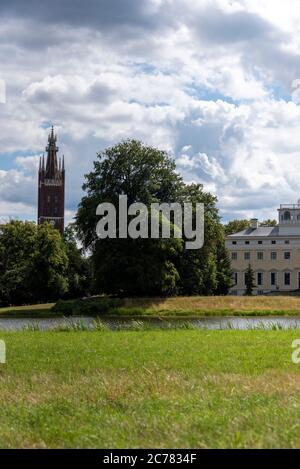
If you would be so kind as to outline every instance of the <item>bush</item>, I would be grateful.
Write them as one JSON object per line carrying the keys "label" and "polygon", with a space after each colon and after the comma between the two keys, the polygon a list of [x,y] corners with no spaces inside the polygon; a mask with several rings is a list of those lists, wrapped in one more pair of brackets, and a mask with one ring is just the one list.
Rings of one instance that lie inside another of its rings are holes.
{"label": "bush", "polygon": [[70,300],[59,300],[51,309],[52,311],[60,313],[65,316],[84,315],[82,316],[95,315],[102,315],[107,313],[121,305],[121,300],[117,298],[98,297],[98,298],[93,297],[93,298],[80,299]]}

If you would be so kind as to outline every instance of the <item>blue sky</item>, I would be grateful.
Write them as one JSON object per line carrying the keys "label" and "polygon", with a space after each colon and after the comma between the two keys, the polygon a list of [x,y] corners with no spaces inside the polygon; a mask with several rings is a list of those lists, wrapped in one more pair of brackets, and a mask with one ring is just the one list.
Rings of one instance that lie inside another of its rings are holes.
{"label": "blue sky", "polygon": [[298,0],[229,0],[60,0],[54,0],[50,3],[43,0],[2,0],[0,6],[2,21],[0,27],[0,80],[6,84],[6,103],[0,103],[0,218],[36,219],[37,177],[38,159],[45,149],[49,125],[53,123],[56,128],[61,155],[65,155],[67,174],[66,201],[67,219],[71,221],[81,197],[84,174],[90,171],[96,152],[125,138],[137,138],[168,151],[176,160],[178,169],[187,181],[202,182],[205,189],[217,195],[220,212],[224,220],[256,216],[262,219],[276,216],[276,208],[281,203],[294,202],[300,198],[300,92],[300,33],[300,12]]}

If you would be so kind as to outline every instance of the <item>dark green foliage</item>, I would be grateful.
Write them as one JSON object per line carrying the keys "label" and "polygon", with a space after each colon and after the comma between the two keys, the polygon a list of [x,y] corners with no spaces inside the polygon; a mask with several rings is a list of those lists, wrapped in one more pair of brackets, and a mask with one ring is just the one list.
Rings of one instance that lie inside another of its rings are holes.
{"label": "dark green foliage", "polygon": [[224,231],[226,236],[242,231],[250,227],[250,221],[246,219],[242,219],[240,220],[233,220],[224,225]]}
{"label": "dark green foliage", "polygon": [[60,233],[49,224],[45,224],[38,226],[31,222],[23,222],[14,220],[1,226],[0,233],[0,305],[14,305],[53,301],[68,294],[78,296],[87,290],[90,279],[87,273],[88,269],[86,260],[82,258],[74,240],[70,238],[67,231],[65,240],[61,237]]}
{"label": "dark green foliage", "polygon": [[220,295],[226,295],[231,287],[232,285],[232,276],[231,265],[229,256],[228,252],[225,247],[224,242],[220,241],[217,245],[217,289],[216,293]]}
{"label": "dark green foliage", "polygon": [[85,298],[74,300],[60,300],[52,307],[52,311],[62,314],[65,316],[84,315],[101,315],[107,313],[117,307],[121,306],[121,300],[117,298],[99,297],[93,297],[89,298]]}
{"label": "dark green foliage", "polygon": [[[136,140],[128,140],[106,150],[97,156],[94,166],[94,171],[88,174],[83,188],[86,192],[79,206],[76,221],[77,230],[84,247],[90,251],[94,280],[95,292],[126,296],[159,296],[179,294],[226,294],[230,283],[231,273],[225,248],[221,249],[220,245],[224,245],[224,236],[216,205],[216,198],[210,194],[203,191],[203,187],[198,184],[186,185],[175,170],[175,164],[165,152],[146,146]],[[182,202],[205,203],[205,244],[201,250],[184,250],[184,239],[103,239],[98,239],[96,235],[96,224],[99,219],[96,215],[96,208],[102,202],[112,202],[116,208],[119,202],[118,196],[124,194],[128,195],[128,205],[134,202],[142,202],[148,207],[153,202],[162,203]]]}
{"label": "dark green foliage", "polygon": [[74,226],[70,224],[65,230],[64,235],[64,239],[68,261],[67,273],[68,283],[68,291],[65,297],[72,298],[76,298],[87,295],[90,292],[92,280],[91,263],[89,258],[83,256],[82,250],[78,248]]}
{"label": "dark green foliage", "polygon": [[245,280],[246,290],[245,295],[250,296],[251,296],[256,285],[255,286],[254,276],[254,272],[250,264],[249,263],[245,276]]}
{"label": "dark green foliage", "polygon": [[277,226],[277,220],[273,219],[268,219],[261,222],[262,227],[263,226],[273,227]]}

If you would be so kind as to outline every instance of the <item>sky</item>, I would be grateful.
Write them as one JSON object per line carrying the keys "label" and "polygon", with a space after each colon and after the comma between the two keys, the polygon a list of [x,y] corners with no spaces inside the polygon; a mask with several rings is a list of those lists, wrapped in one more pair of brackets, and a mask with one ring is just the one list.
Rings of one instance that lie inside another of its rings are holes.
{"label": "sky", "polygon": [[276,218],[279,203],[295,203],[300,197],[300,0],[84,0],[1,0],[0,7],[0,178],[0,219],[36,219],[38,159],[45,149],[50,125],[54,124],[58,137],[59,155],[65,154],[66,170],[66,219],[71,222],[83,193],[84,174],[90,172],[97,152],[126,138],[136,138],[166,151],[176,160],[177,168],[187,182],[198,182],[218,197],[218,205],[223,221],[255,216],[261,219]]}

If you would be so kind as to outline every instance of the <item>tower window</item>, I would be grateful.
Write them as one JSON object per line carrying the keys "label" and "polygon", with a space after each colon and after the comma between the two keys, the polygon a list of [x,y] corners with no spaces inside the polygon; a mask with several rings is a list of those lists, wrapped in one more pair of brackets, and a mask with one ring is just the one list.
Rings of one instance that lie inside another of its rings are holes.
{"label": "tower window", "polygon": [[284,252],[284,258],[285,260],[289,260],[291,256],[291,253],[289,251],[285,251],[287,252]]}
{"label": "tower window", "polygon": [[272,244],[276,244],[276,240],[272,240],[271,243]]}
{"label": "tower window", "polygon": [[263,260],[263,251],[258,251],[257,254],[257,260]]}
{"label": "tower window", "polygon": [[245,252],[244,255],[244,260],[250,260],[250,252]]}
{"label": "tower window", "polygon": [[271,260],[276,260],[277,258],[277,252],[271,252]]}
{"label": "tower window", "polygon": [[232,252],[231,255],[231,259],[233,260],[237,260],[237,252]]}
{"label": "tower window", "polygon": [[284,220],[291,220],[291,215],[289,211],[285,211],[283,216]]}

